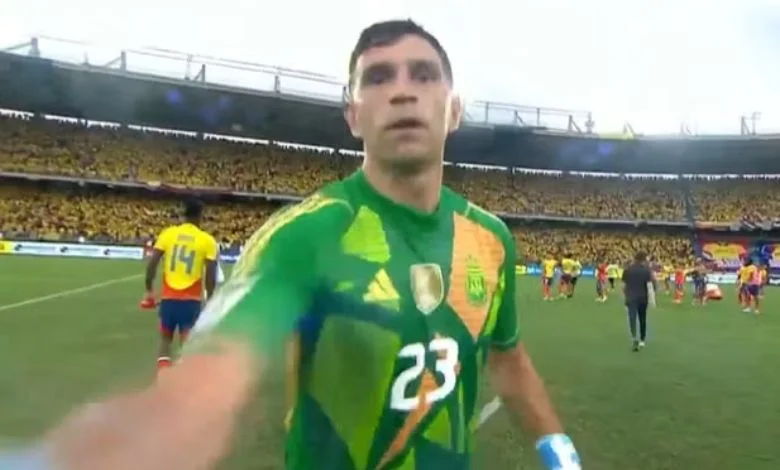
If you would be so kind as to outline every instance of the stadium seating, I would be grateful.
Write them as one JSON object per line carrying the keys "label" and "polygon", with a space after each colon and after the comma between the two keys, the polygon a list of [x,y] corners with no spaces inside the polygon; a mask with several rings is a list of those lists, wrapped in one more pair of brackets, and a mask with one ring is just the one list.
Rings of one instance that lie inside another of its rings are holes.
{"label": "stadium seating", "polygon": [[[0,213],[5,214],[0,221],[0,230],[4,237],[21,239],[71,241],[81,238],[88,240],[129,243],[142,243],[157,234],[161,229],[175,221],[180,204],[172,200],[141,194],[92,193],[83,191],[47,190],[19,186],[5,185],[0,188]],[[278,207],[265,202],[255,204],[217,203],[209,206],[204,215],[204,228],[214,235],[219,241],[227,244],[242,243]]]}
{"label": "stadium seating", "polygon": [[[45,189],[28,186],[4,185],[0,190],[0,213],[7,215],[0,220],[0,231],[5,237],[42,240],[72,241],[80,238],[97,241],[131,243],[143,243],[175,220],[178,206],[175,201],[146,193],[98,193],[80,189]],[[537,260],[547,256],[546,249],[553,246],[558,254],[570,250],[585,263],[592,263],[603,257],[621,261],[629,259],[636,250],[640,249],[661,259],[687,259],[692,250],[689,239],[678,236],[620,231],[573,229],[559,229],[534,225],[512,226],[519,245],[518,252],[524,259]],[[216,202],[208,205],[204,217],[204,228],[214,234],[220,242],[227,244],[239,244],[250,236],[279,205],[261,201],[247,203]]]}
{"label": "stadium seating", "polygon": [[693,262],[693,249],[690,237],[685,234],[680,234],[627,230],[614,230],[587,228],[559,228],[525,225],[513,229],[517,243],[518,255],[530,262],[536,262],[552,255],[558,257],[569,253],[586,264],[594,264],[600,261],[618,263],[622,264],[630,261],[638,251],[644,251],[648,256],[666,263]]}
{"label": "stadium seating", "polygon": [[[307,195],[329,181],[341,178],[354,170],[360,161],[352,156],[215,139],[200,140],[194,137],[92,126],[88,128],[74,124],[4,118],[0,122],[0,171],[30,172],[116,180],[132,180],[224,188],[275,194]],[[499,212],[613,219],[684,220],[684,196],[678,184],[668,181],[545,175],[448,167],[445,172],[446,183],[488,209]]]}
{"label": "stadium seating", "polygon": [[709,181],[705,180],[696,182],[691,186],[694,205],[696,206],[698,220],[713,222],[730,223],[741,221],[756,223],[780,221],[780,180],[744,179],[724,179],[726,180]]}

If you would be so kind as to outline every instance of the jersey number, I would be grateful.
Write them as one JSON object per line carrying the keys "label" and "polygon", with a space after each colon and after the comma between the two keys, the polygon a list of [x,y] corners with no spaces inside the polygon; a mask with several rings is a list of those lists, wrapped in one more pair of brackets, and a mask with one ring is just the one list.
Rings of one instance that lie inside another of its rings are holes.
{"label": "jersey number", "polygon": [[[434,403],[448,396],[455,388],[457,380],[456,370],[458,363],[459,348],[457,342],[451,338],[435,338],[427,346],[422,343],[415,343],[404,346],[398,354],[398,358],[411,358],[415,361],[412,366],[402,371],[395,380],[391,389],[391,400],[390,407],[395,410],[402,411],[411,411],[418,408],[423,400],[428,404]],[[428,352],[436,353],[439,357],[435,364],[435,370],[442,375],[445,380],[441,386],[423,396],[415,395],[410,397],[406,396],[408,385],[422,375],[425,369],[425,359]]]}
{"label": "jersey number", "polygon": [[186,274],[188,275],[192,274],[195,260],[195,249],[188,249],[186,245],[177,244],[173,246],[172,255],[170,259],[169,271],[175,272],[179,263],[184,264]]}

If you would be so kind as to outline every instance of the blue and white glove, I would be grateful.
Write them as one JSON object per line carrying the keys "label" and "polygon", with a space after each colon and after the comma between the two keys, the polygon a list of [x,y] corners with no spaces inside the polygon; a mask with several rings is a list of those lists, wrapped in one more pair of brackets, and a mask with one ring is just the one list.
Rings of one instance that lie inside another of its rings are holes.
{"label": "blue and white glove", "polygon": [[582,469],[579,457],[571,439],[564,434],[549,434],[541,437],[536,443],[536,449],[544,466],[548,470],[580,470]]}

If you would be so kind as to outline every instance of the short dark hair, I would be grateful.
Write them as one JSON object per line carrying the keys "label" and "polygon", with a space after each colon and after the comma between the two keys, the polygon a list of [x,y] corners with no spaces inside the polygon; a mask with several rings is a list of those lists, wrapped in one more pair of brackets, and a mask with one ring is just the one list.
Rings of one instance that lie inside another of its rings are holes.
{"label": "short dark hair", "polygon": [[640,251],[641,252],[637,252],[634,257],[634,261],[638,263],[642,263],[646,261],[647,260],[647,256],[644,252]]}
{"label": "short dark hair", "polygon": [[202,215],[203,209],[203,204],[199,200],[195,199],[188,199],[184,201],[184,208],[183,215],[185,219],[190,220],[200,219]]}
{"label": "short dark hair", "polygon": [[393,45],[406,35],[415,35],[425,40],[434,48],[442,62],[445,75],[449,82],[453,83],[453,73],[451,63],[447,54],[437,38],[411,19],[404,20],[393,20],[378,22],[369,26],[362,31],[351,53],[349,63],[349,83],[351,89],[353,82],[353,77],[357,61],[361,54],[372,48]]}

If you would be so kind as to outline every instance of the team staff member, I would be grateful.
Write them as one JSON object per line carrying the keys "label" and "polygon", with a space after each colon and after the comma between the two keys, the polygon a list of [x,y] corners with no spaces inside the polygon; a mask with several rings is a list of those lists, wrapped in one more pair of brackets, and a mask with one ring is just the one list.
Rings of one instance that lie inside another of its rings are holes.
{"label": "team staff member", "polygon": [[[648,305],[655,306],[655,280],[652,272],[647,263],[646,255],[642,252],[638,252],[634,258],[634,262],[625,269],[622,276],[625,300],[628,316],[630,332],[632,337],[632,351],[638,351],[645,346],[647,327],[647,313]],[[639,327],[637,336],[637,322]]]}

